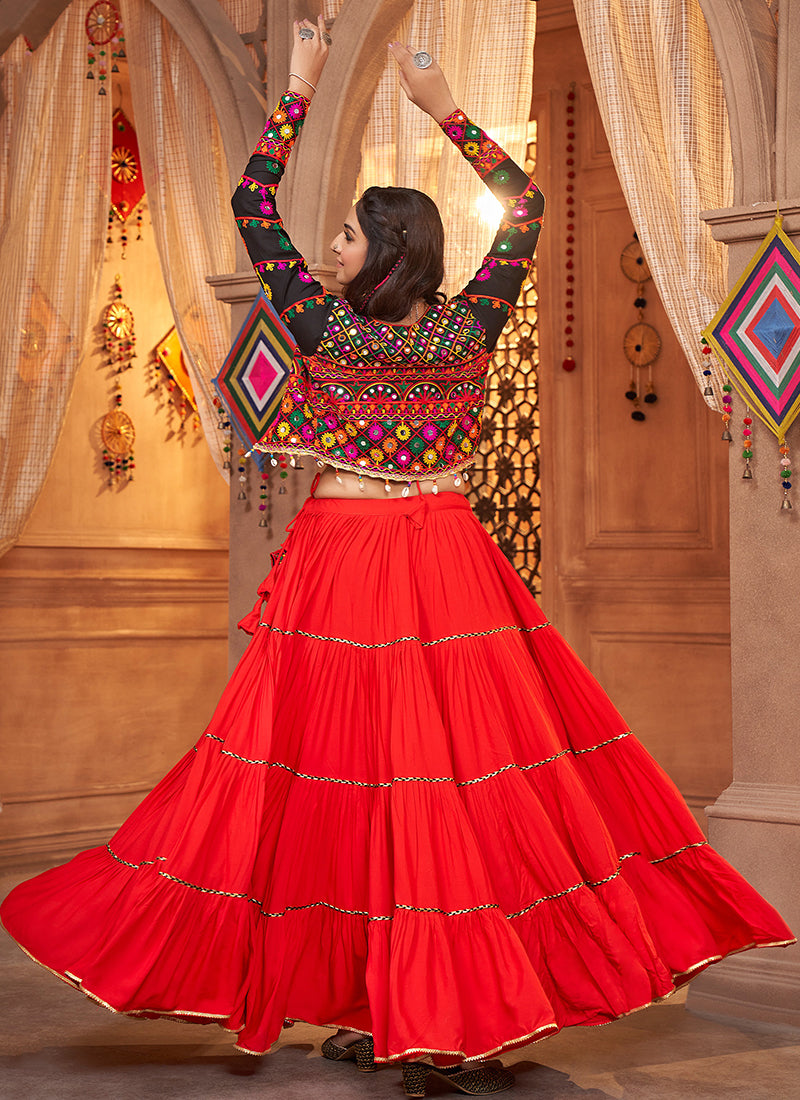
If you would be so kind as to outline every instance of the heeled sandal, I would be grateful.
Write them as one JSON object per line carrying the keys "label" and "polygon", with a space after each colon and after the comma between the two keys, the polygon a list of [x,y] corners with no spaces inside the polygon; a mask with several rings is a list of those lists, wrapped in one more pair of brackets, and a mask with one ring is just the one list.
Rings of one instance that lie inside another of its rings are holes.
{"label": "heeled sandal", "polygon": [[362,1039],[357,1040],[345,1047],[337,1043],[333,1037],[327,1039],[322,1043],[321,1052],[326,1059],[338,1061],[355,1060],[357,1069],[362,1072],[374,1072],[377,1068],[374,1059],[374,1045],[372,1036],[366,1036]]}
{"label": "heeled sandal", "polygon": [[511,1088],[515,1082],[514,1076],[507,1070],[482,1064],[474,1068],[452,1067],[439,1067],[423,1062],[407,1062],[402,1065],[403,1086],[407,1097],[426,1097],[428,1075],[433,1074],[448,1082],[450,1086],[465,1094],[479,1096],[501,1092]]}

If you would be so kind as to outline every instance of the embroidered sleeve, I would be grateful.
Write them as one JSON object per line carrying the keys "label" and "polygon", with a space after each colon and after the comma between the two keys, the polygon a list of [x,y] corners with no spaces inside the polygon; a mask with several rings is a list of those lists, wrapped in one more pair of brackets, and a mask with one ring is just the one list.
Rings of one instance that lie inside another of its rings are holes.
{"label": "embroidered sleeve", "polygon": [[281,97],[266,126],[232,198],[232,205],[239,229],[256,272],[266,293],[290,330],[303,354],[312,354],[320,341],[332,299],[309,273],[304,260],[288,236],[276,208],[276,192],[291,150],[304,122],[310,102],[301,95],[287,91]]}
{"label": "embroidered sleeve", "polygon": [[544,198],[534,183],[507,154],[460,110],[456,110],[440,123],[444,132],[457,147],[503,206],[503,214],[497,234],[478,271],[459,296],[467,299],[474,315],[485,329],[487,351],[493,348],[516,302],[532,261],[543,218]]}

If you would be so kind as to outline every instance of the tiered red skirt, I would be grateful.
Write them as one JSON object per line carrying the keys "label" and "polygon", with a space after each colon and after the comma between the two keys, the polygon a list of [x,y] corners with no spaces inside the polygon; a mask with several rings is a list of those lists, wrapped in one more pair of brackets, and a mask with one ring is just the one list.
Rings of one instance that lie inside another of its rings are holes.
{"label": "tiered red skirt", "polygon": [[2,905],[3,923],[32,957],[116,1012],[213,1020],[236,1032],[241,1050],[266,1052],[287,1018],[372,1032],[378,1060],[406,1059],[427,1052],[474,1058],[540,1038],[564,1026],[601,1024],[646,1005],[729,952],[794,941],[782,919],[707,843],[672,783],[637,741],[596,682],[542,614],[528,591],[459,495],[444,494],[408,500],[307,501],[261,593],[266,602],[242,623],[254,636],[204,734],[107,844],[17,887]]}

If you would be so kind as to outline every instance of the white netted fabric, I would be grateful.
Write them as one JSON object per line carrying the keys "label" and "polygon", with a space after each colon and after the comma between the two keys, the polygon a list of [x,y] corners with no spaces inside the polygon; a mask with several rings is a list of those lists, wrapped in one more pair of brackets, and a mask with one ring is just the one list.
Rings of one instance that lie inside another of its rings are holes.
{"label": "white netted fabric", "polygon": [[710,407],[718,410],[722,377],[719,366],[701,352],[700,333],[717,311],[726,294],[727,249],[713,239],[709,228],[699,219],[700,210],[730,207],[733,194],[733,174],[727,113],[719,70],[699,0],[575,0],[575,9],[596,96],[622,189],[657,289],[701,390],[707,385],[702,370],[711,368],[715,395],[704,397]]}
{"label": "white netted fabric", "polygon": [[221,137],[208,90],[185,45],[149,0],[122,0],[133,107],[145,184],[164,281],[198,404],[198,409],[208,445],[220,472],[225,458],[213,403],[212,377],[218,372],[230,346],[230,307],[217,300],[205,276],[235,270],[235,225],[229,210],[230,186]]}
{"label": "white netted fabric", "polygon": [[111,176],[111,96],[97,96],[97,81],[87,81],[87,41],[84,29],[85,5],[74,4],[65,11],[33,54],[19,37],[2,57],[2,82],[7,105],[0,123],[0,456],[0,554],[14,545],[43,485],[64,420],[76,372],[86,349],[104,249]]}
{"label": "white netted fabric", "polygon": [[[532,92],[536,5],[527,0],[509,0],[499,9],[497,5],[466,0],[419,0],[392,36],[415,49],[426,50],[439,61],[459,106],[519,163],[524,163]],[[359,192],[375,184],[414,187],[428,193],[438,204],[444,222],[446,291],[454,294],[470,279],[493,237],[501,214],[499,204],[482,217],[487,189],[430,118],[409,103],[399,86],[395,63],[389,57],[384,75],[380,78],[362,145],[362,166],[358,184]],[[333,18],[341,5],[337,0],[326,0],[324,15]]]}

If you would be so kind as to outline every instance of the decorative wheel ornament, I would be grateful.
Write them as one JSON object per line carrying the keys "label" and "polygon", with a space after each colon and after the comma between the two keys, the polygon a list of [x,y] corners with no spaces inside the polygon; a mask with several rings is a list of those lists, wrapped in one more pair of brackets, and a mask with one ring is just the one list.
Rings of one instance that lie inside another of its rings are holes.
{"label": "decorative wheel ornament", "polygon": [[108,354],[107,365],[116,375],[112,389],[112,409],[101,420],[102,462],[107,474],[109,487],[114,488],[133,479],[133,445],[135,437],[134,425],[128,414],[121,409],[122,399],[120,375],[132,365],[132,360],[136,356],[133,313],[122,298],[122,292],[119,275],[113,286],[113,302],[103,311],[102,323],[105,347]]}
{"label": "decorative wheel ornament", "polygon": [[622,251],[620,261],[622,271],[629,280],[636,283],[642,283],[648,281],[651,277],[651,272],[642,251],[639,239],[635,237]]}
{"label": "decorative wheel ornament", "polygon": [[126,56],[123,45],[121,14],[111,0],[97,0],[88,9],[85,19],[85,30],[88,38],[87,55],[88,66],[87,79],[94,80],[97,69],[98,95],[108,95],[105,86],[108,69],[107,59],[109,51],[105,48],[111,43],[112,72],[118,72],[117,60]]}
{"label": "decorative wheel ornament", "polygon": [[625,335],[623,342],[623,349],[626,356],[631,365],[639,368],[649,366],[657,359],[662,347],[661,339],[656,329],[644,322],[638,322],[629,328]]}
{"label": "decorative wheel ornament", "polygon": [[104,316],[104,325],[113,338],[117,340],[124,340],[132,335],[134,326],[133,314],[128,306],[122,300],[117,300],[107,307]]}
{"label": "decorative wheel ornament", "polygon": [[112,150],[112,177],[120,183],[130,183],[136,180],[139,174],[139,166],[136,158],[130,150],[120,145]]}
{"label": "decorative wheel ornament", "polygon": [[113,457],[131,455],[135,438],[135,430],[134,425],[129,415],[120,408],[115,408],[104,416],[101,425],[102,440],[105,448]]}
{"label": "decorative wheel ornament", "polygon": [[121,28],[121,22],[120,15],[114,4],[107,0],[97,0],[88,10],[85,21],[85,27],[87,35],[91,43],[96,46],[108,44]]}
{"label": "decorative wheel ornament", "polygon": [[[647,419],[641,406],[641,400],[648,405],[654,404],[657,400],[652,374],[652,367],[661,352],[662,344],[661,337],[655,328],[644,321],[644,311],[647,305],[643,292],[644,283],[651,279],[651,273],[636,233],[632,239],[623,249],[620,258],[621,269],[626,278],[637,284],[636,296],[633,303],[638,315],[638,321],[627,330],[623,339],[623,351],[632,368],[630,380],[624,396],[633,403],[632,420],[641,421]],[[644,369],[648,371],[646,387],[642,398],[639,372]]]}

